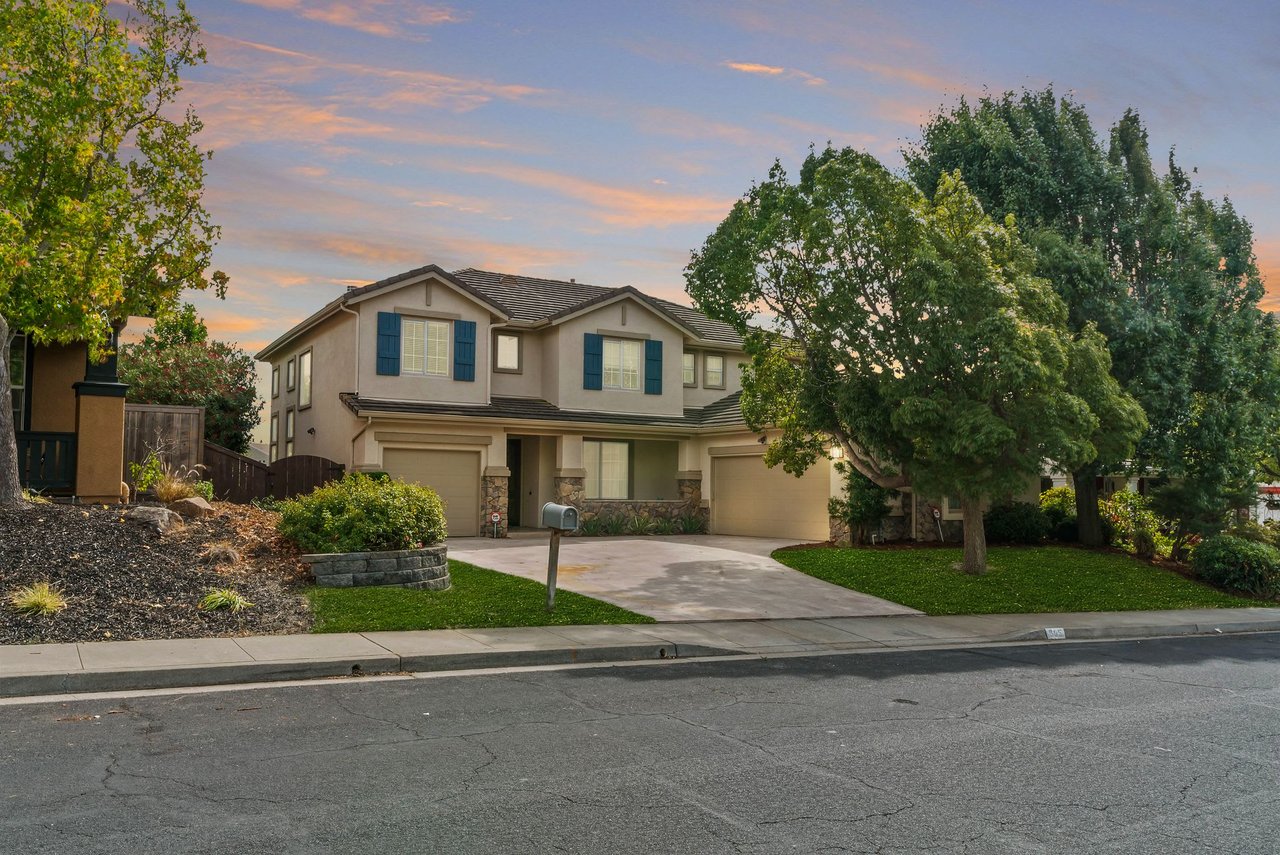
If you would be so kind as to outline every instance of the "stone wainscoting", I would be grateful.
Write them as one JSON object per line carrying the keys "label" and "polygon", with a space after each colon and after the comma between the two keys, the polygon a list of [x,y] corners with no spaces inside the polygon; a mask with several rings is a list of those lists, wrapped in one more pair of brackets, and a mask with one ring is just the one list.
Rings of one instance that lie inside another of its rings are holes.
{"label": "stone wainscoting", "polygon": [[583,522],[597,517],[612,518],[619,517],[626,519],[637,516],[653,520],[670,520],[679,519],[692,513],[705,514],[705,510],[700,508],[692,508],[686,500],[586,500],[581,507]]}
{"label": "stone wainscoting", "polygon": [[[898,542],[910,539],[909,519],[904,515],[898,515],[885,518],[878,530],[883,536],[884,542]],[[829,521],[830,541],[837,546],[849,546],[852,542],[851,532],[847,523],[842,519],[830,516]]]}
{"label": "stone wainscoting", "polygon": [[309,565],[319,587],[332,587],[393,586],[419,589],[444,590],[451,586],[445,545],[438,545],[419,549],[406,550],[302,555],[301,561]]}
{"label": "stone wainscoting", "polygon": [[[482,493],[482,516],[480,526],[480,535],[484,537],[495,537],[504,538],[508,535],[509,493],[509,485],[510,479],[508,475],[488,474],[482,477],[481,489]],[[495,530],[492,517],[495,513],[499,515],[500,520]]]}

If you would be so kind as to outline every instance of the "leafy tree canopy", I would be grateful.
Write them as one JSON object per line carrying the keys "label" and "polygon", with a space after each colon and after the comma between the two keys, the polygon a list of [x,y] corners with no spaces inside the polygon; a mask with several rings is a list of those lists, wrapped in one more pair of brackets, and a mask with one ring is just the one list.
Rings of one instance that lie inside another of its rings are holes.
{"label": "leafy tree canopy", "polygon": [[[197,23],[180,0],[171,12],[163,0],[131,0],[127,21],[115,17],[106,0],[0,0],[0,346],[0,360],[7,358],[9,340],[16,329],[29,333],[37,343],[84,341],[99,355],[113,330],[130,315],[153,315],[175,305],[183,288],[225,290],[226,277],[220,273],[207,274],[212,245],[219,235],[201,201],[207,155],[194,141],[202,125],[193,112],[176,109],[182,69],[204,61]],[[16,451],[8,408],[0,406],[0,503],[21,502],[16,475]],[[0,364],[0,398],[8,398],[8,369]]]}
{"label": "leafy tree canopy", "polygon": [[[738,327],[753,362],[744,371],[743,412],[753,430],[776,426],[782,434],[767,450],[766,460],[797,473],[813,463],[829,440],[839,443],[853,468],[883,488],[910,486],[924,494],[959,496],[965,508],[966,569],[978,573],[986,566],[980,506],[984,499],[1017,491],[1048,459],[1072,468],[1095,458],[1099,418],[1090,402],[1114,409],[1133,407],[1112,377],[1104,340],[1092,326],[1071,334],[1064,305],[1047,281],[1034,275],[1036,257],[1020,238],[1012,220],[993,222],[956,172],[942,175],[930,196],[896,177],[867,153],[829,149],[809,154],[795,184],[776,163],[765,181],[752,188],[694,256],[686,272],[688,290],[701,309]],[[775,331],[750,329],[748,320],[761,311],[777,318]]]}
{"label": "leafy tree canopy", "polygon": [[937,113],[924,128],[920,143],[905,150],[908,171],[920,188],[931,188],[940,176],[956,169],[992,216],[1014,215],[1038,257],[1036,271],[1049,280],[1066,303],[1073,331],[1095,326],[1107,337],[1113,360],[1112,373],[1146,413],[1147,430],[1141,431],[1135,409],[1094,407],[1101,420],[1095,443],[1100,456],[1075,470],[1082,541],[1101,541],[1095,475],[1142,467],[1180,480],[1169,501],[1184,505],[1177,517],[1219,519],[1253,476],[1247,472],[1276,408],[1272,323],[1256,308],[1263,291],[1253,257],[1251,228],[1229,203],[1205,199],[1170,154],[1167,172],[1160,176],[1153,163],[1147,133],[1136,111],[1127,111],[1104,138],[1096,133],[1082,105],[1051,90],[1005,94]]}
{"label": "leafy tree canopy", "polygon": [[251,356],[233,344],[209,340],[207,328],[190,304],[185,304],[180,311],[160,319],[142,341],[122,348],[119,363],[120,380],[130,385],[127,400],[138,403],[198,406],[205,408],[205,439],[240,453],[248,451],[252,430],[259,423],[261,404],[256,395],[256,368]]}

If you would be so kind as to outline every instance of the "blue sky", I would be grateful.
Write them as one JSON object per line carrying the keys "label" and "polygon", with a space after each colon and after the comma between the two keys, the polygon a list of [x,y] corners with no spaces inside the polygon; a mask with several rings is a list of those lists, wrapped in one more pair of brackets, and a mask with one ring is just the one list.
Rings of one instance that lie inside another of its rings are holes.
{"label": "blue sky", "polygon": [[1158,154],[1173,146],[1210,196],[1229,195],[1256,227],[1259,260],[1280,295],[1280,166],[1275,155],[1280,124],[1280,4],[1261,2],[936,2],[932,3],[490,2],[441,5],[391,0],[187,0],[204,27],[209,63],[192,72],[184,95],[205,122],[203,141],[216,153],[209,167],[207,204],[224,230],[214,263],[232,277],[228,300],[196,299],[214,334],[256,350],[342,290],[423,264],[478,267],[609,285],[628,285],[682,300],[682,267],[731,205],[778,158],[795,168],[811,143],[858,146],[898,168],[901,149],[931,111],[962,96],[1051,84],[1086,103],[1097,126],[1104,129],[1130,105],[1140,109]]}

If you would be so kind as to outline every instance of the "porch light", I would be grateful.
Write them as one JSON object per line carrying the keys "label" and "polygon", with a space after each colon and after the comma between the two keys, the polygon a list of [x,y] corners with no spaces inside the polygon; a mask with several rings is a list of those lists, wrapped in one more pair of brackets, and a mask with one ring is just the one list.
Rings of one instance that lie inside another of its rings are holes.
{"label": "porch light", "polygon": [[833,443],[829,450],[829,455],[830,459],[835,460],[843,459],[844,454],[842,446]]}

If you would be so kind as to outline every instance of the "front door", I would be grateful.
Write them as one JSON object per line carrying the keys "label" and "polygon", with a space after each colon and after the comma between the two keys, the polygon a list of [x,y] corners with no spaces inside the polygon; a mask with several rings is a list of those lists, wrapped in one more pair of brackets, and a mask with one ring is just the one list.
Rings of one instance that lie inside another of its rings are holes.
{"label": "front door", "polygon": [[521,461],[522,441],[518,439],[507,439],[507,466],[510,471],[508,497],[508,527],[516,527],[521,525],[521,510],[522,500],[521,477],[522,465]]}

